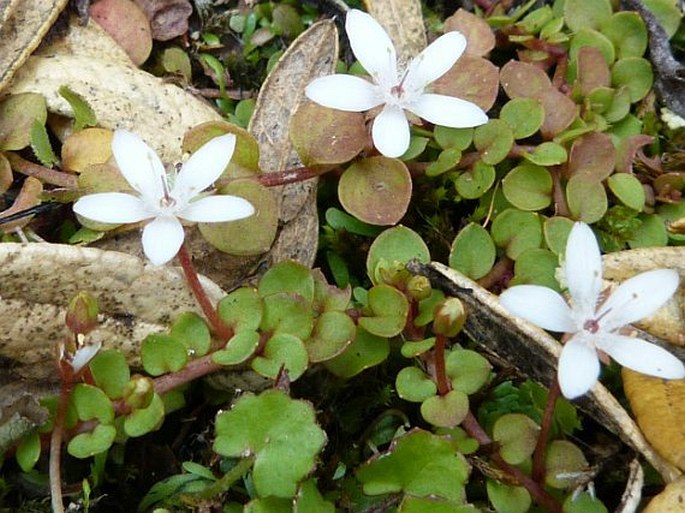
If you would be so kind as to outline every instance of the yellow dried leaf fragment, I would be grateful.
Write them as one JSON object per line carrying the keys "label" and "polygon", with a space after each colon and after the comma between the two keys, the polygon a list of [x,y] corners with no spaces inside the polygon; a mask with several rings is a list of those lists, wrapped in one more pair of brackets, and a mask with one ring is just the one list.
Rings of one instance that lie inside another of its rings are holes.
{"label": "yellow dried leaf fragment", "polygon": [[685,476],[667,485],[665,489],[648,504],[642,513],[681,513],[685,507]]}
{"label": "yellow dried leaf fragment", "polygon": [[680,469],[685,471],[685,380],[665,380],[644,375],[624,368],[622,372],[624,389],[640,428],[646,438],[660,455]]}

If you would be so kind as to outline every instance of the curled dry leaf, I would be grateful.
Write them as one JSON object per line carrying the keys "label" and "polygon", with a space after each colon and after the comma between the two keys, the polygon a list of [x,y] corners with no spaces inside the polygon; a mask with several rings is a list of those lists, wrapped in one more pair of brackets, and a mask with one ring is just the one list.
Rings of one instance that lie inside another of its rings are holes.
{"label": "curled dry leaf", "polygon": [[188,31],[188,19],[192,13],[192,7],[188,0],[135,0],[145,13],[149,21],[153,39],[161,41],[166,41],[183,34]]}
{"label": "curled dry leaf", "polygon": [[495,36],[493,31],[484,19],[460,8],[451,16],[445,20],[444,31],[446,32],[455,30],[461,32],[467,39],[468,43],[465,51],[467,55],[484,56],[490,52],[495,46]]}
{"label": "curled dry leaf", "polygon": [[143,64],[149,56],[152,49],[152,36],[149,22],[145,12],[132,0],[100,0],[90,6],[89,13],[91,18],[106,30],[109,35],[124,49],[131,60],[137,66]]}
{"label": "curled dry leaf", "polygon": [[685,395],[685,380],[665,380],[643,375],[625,368],[622,371],[624,389],[632,410],[642,431],[646,438],[663,457],[681,470],[685,472],[685,403],[683,399]]}
{"label": "curled dry leaf", "polygon": [[[518,369],[527,376],[547,386],[554,378],[561,345],[543,330],[524,320],[510,315],[499,303],[498,298],[458,272],[438,263],[427,265],[411,262],[410,271],[428,276],[435,286],[443,289],[446,293],[460,298],[467,307],[468,313],[464,331],[477,343],[499,360]],[[640,453],[661,475],[668,483],[680,475],[679,470],[657,453],[647,442],[635,422],[604,386],[598,382],[587,395],[577,401],[578,405],[609,430],[617,435],[624,443]]]}
{"label": "curled dry leaf", "polygon": [[421,2],[417,0],[364,0],[368,11],[383,27],[388,33],[396,49],[399,61],[405,62],[418,54],[427,46],[427,42],[421,8]]}
{"label": "curled dry leaf", "polygon": [[[1,212],[0,213],[0,219],[7,217],[19,212],[36,206],[41,203],[41,195],[43,191],[43,185],[41,181],[36,178],[29,176],[25,180],[19,193],[11,207]],[[0,224],[0,232],[7,233],[22,228],[32,220],[33,216],[28,216],[6,223]]]}
{"label": "curled dry leaf", "polygon": [[[79,291],[86,290],[98,300],[102,323],[88,335],[90,343],[102,342],[104,348],[118,348],[124,353],[131,364],[136,365],[140,343],[147,334],[164,330],[182,311],[200,311],[179,269],[153,266],[136,257],[118,252],[61,245],[36,243],[27,245],[6,243],[0,246],[0,356],[11,363],[13,372],[24,379],[52,381],[55,377],[54,345],[65,337],[64,314],[69,301]],[[211,281],[202,277],[203,284],[211,299],[216,302],[224,295],[223,291]]]}

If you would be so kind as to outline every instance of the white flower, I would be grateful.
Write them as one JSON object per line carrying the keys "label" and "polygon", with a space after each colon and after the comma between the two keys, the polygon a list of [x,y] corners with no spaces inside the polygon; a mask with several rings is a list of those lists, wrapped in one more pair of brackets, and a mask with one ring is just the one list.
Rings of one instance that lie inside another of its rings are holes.
{"label": "white flower", "polygon": [[678,287],[679,277],[677,271],[666,269],[648,271],[633,277],[621,284],[606,301],[600,303],[602,288],[602,260],[595,236],[588,225],[576,222],[570,233],[567,243],[564,263],[562,268],[571,298],[571,306],[566,303],[561,295],[549,288],[532,285],[514,286],[500,295],[500,302],[509,311],[547,330],[573,334],[563,347],[559,361],[558,378],[561,390],[565,397],[572,399],[585,394],[598,379],[600,368],[598,351],[608,354],[621,365],[645,374],[666,379],[685,379],[685,367],[681,361],[662,348],[640,339],[617,334],[620,328],[652,314],[674,294]]}
{"label": "white flower", "polygon": [[168,176],[161,161],[155,152],[139,136],[124,130],[117,130],[114,134],[112,145],[113,155],[122,174],[138,195],[115,192],[87,195],[79,199],[73,206],[74,212],[81,216],[101,223],[133,223],[153,219],[143,228],[142,245],[145,254],[154,265],[162,265],[174,257],[182,245],[184,238],[184,230],[179,218],[190,222],[226,222],[248,217],[254,213],[254,207],[245,199],[228,195],[199,197],[201,192],[217,180],[231,159],[237,141],[233,134],[228,134],[212,139],[193,154],[183,166],[177,176]]}
{"label": "white flower", "polygon": [[72,369],[72,373],[75,375],[79,374],[83,369],[94,358],[101,348],[101,340],[91,344],[87,344],[85,341],[85,336],[82,334],[78,334],[76,341],[77,348],[73,354],[68,351],[64,343],[61,343],[59,347],[59,356],[61,360],[69,364]]}
{"label": "white flower", "polygon": [[434,124],[457,128],[472,127],[486,123],[488,118],[481,108],[474,104],[454,97],[424,92],[426,86],[446,73],[460,57],[466,48],[466,38],[456,31],[446,33],[437,39],[410,62],[402,74],[398,70],[396,51],[390,38],[382,26],[366,13],[353,9],[348,12],[346,19],[346,30],[353,53],[372,78],[374,83],[356,76],[337,74],[316,79],[306,87],[305,94],[309,99],[326,107],[345,111],[362,112],[384,104],[384,108],[373,122],[372,135],[375,146],[384,156],[399,157],[408,149],[410,140],[409,126],[404,109]]}

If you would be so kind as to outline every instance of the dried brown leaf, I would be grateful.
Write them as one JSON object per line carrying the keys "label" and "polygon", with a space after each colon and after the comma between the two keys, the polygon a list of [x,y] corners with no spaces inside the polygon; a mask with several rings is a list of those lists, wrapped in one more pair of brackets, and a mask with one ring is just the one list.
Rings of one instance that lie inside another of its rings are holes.
{"label": "dried brown leaf", "polygon": [[135,0],[145,13],[149,21],[153,39],[161,41],[166,41],[183,34],[188,31],[188,19],[192,13],[192,7],[188,0]]}
{"label": "dried brown leaf", "polygon": [[484,56],[490,52],[495,46],[495,36],[493,31],[484,19],[460,8],[451,16],[445,20],[444,31],[446,32],[455,30],[461,32],[467,39],[468,43],[465,52],[470,55],[479,56]]}
{"label": "dried brown leaf", "polygon": [[385,28],[394,44],[400,60],[406,62],[419,53],[427,46],[427,42],[421,8],[421,2],[417,0],[365,0],[365,4],[370,14]]}

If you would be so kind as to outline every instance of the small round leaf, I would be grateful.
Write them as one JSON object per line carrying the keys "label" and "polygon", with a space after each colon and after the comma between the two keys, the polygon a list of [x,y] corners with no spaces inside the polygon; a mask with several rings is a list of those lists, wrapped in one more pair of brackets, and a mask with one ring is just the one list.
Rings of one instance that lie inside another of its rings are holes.
{"label": "small round leaf", "polygon": [[566,188],[566,197],[569,208],[574,218],[589,224],[595,223],[603,217],[607,209],[608,201],[604,187],[601,182],[593,178],[584,176],[573,176],[568,182]]}
{"label": "small round leaf", "polygon": [[228,366],[237,365],[244,362],[251,357],[259,346],[260,338],[260,334],[255,331],[243,329],[235,334],[227,343],[224,349],[212,353],[212,361],[220,365],[224,365]]}
{"label": "small round leaf", "polygon": [[368,368],[376,365],[382,362],[388,357],[389,351],[389,344],[388,339],[376,336],[371,334],[359,326],[356,331],[356,337],[352,342],[341,354],[330,360],[324,362],[325,367],[335,375],[344,378],[349,378],[359,373]]}
{"label": "small round leaf", "polygon": [[406,323],[409,306],[406,296],[402,292],[389,285],[382,284],[373,286],[369,291],[367,297],[370,313],[369,317],[365,315],[358,319],[358,324],[370,333],[378,336],[390,338],[399,334],[404,328]]}
{"label": "small round leaf", "polygon": [[92,432],[80,434],[71,439],[66,449],[70,455],[80,459],[84,459],[106,451],[110,448],[116,436],[116,430],[115,426],[98,424]]}
{"label": "small round leaf", "polygon": [[141,357],[144,369],[149,374],[153,376],[158,376],[165,373],[179,371],[186,365],[188,358],[186,349],[182,342],[169,335],[163,334],[151,334],[144,339],[141,349]]}
{"label": "small round leaf", "polygon": [[588,463],[582,452],[577,446],[570,442],[565,440],[553,440],[548,446],[545,459],[546,468],[545,483],[552,488],[565,489],[575,486],[575,481],[574,474],[580,473],[587,469]]}
{"label": "small round leaf", "polygon": [[512,208],[503,211],[494,220],[491,231],[492,237],[496,245],[505,249],[507,256],[514,260],[526,249],[536,248],[540,247],[542,240],[542,231],[540,218],[538,214],[531,212],[525,212]]}
{"label": "small round leaf", "polygon": [[514,137],[512,130],[505,121],[497,119],[490,119],[487,124],[478,126],[475,130],[474,135],[474,144],[481,154],[482,161],[487,164],[494,165],[505,159],[513,145]]}
{"label": "small round leaf", "polygon": [[263,303],[256,290],[252,288],[244,287],[235,290],[222,299],[217,306],[218,314],[222,321],[233,328],[237,332],[244,330],[248,331],[257,329],[261,323],[263,312]]}
{"label": "small round leaf", "polygon": [[307,368],[308,360],[308,355],[302,340],[295,336],[287,333],[275,333],[267,342],[260,356],[258,356],[252,361],[251,366],[254,371],[267,378],[275,379],[283,367],[288,372],[288,376],[291,381],[298,379],[304,372]]}
{"label": "small round leaf", "polygon": [[464,420],[469,410],[469,403],[468,396],[461,391],[453,390],[443,396],[437,395],[433,395],[422,402],[420,409],[421,415],[426,421],[435,426],[448,428],[457,426]]}
{"label": "small round leaf", "polygon": [[395,386],[398,396],[406,401],[415,402],[422,402],[430,397],[435,396],[437,388],[433,380],[420,369],[416,367],[404,367],[398,374],[395,381]]}
{"label": "small round leaf", "polygon": [[552,177],[549,171],[543,167],[528,163],[524,163],[511,170],[502,181],[503,192],[507,200],[514,206],[521,210],[530,211],[542,210],[551,204],[552,198],[553,182]]}
{"label": "small round leaf", "polygon": [[490,270],[494,264],[496,256],[496,250],[495,245],[487,230],[475,223],[470,223],[461,230],[452,243],[449,259],[449,266],[461,272],[472,279],[476,280],[486,275]]}
{"label": "small round leaf", "polygon": [[473,166],[459,174],[454,181],[455,187],[459,195],[466,199],[477,199],[483,196],[491,188],[495,181],[496,173],[494,166],[486,164],[482,160],[478,160]]}
{"label": "small round leaf", "polygon": [[493,439],[500,444],[500,454],[504,460],[513,465],[517,465],[523,462],[532,455],[537,443],[537,440],[540,429],[538,425],[529,417],[523,414],[517,413],[508,413],[500,417],[495,423],[493,427]]}
{"label": "small round leaf", "polygon": [[500,119],[504,120],[513,130],[514,139],[522,139],[530,136],[537,132],[542,125],[545,115],[544,110],[539,101],[533,98],[527,98],[519,97],[511,100],[504,105],[500,113]]}
{"label": "small round leaf", "polygon": [[616,173],[608,178],[607,183],[610,189],[617,198],[625,205],[633,210],[642,211],[645,203],[645,191],[640,181],[633,175],[626,173]]}
{"label": "small round leaf", "polygon": [[379,235],[374,241],[369,249],[366,265],[367,274],[375,284],[375,280],[377,265],[383,261],[388,262],[395,262],[406,263],[413,259],[417,259],[422,263],[428,263],[430,260],[430,254],[427,246],[423,240],[417,233],[406,227],[402,226],[398,226],[386,230]]}

